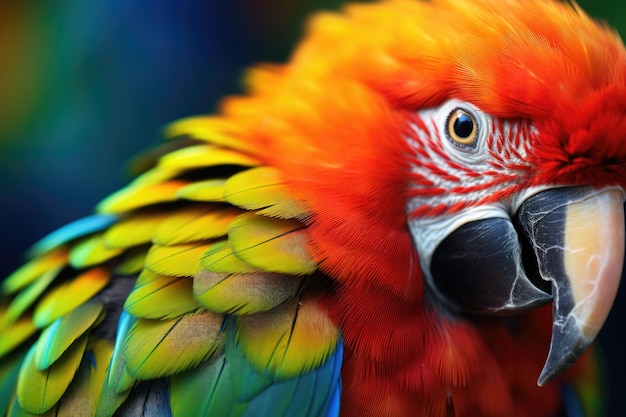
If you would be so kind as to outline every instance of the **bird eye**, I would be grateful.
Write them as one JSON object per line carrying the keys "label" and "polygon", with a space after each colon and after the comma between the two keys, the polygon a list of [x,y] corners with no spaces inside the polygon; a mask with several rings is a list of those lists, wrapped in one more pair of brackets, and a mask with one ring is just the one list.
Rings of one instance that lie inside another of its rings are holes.
{"label": "bird eye", "polygon": [[476,139],[478,135],[478,129],[475,117],[470,113],[465,110],[457,108],[451,112],[446,123],[446,133],[449,140],[454,144],[461,147],[470,148],[474,148]]}

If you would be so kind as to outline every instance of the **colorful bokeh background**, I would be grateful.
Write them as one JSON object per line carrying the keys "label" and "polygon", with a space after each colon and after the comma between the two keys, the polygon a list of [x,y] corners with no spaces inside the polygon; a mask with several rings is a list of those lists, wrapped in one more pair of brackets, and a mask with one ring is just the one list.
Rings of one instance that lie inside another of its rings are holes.
{"label": "colorful bokeh background", "polygon": [[[301,34],[305,18],[312,10],[335,8],[343,2],[338,0],[229,0],[105,0],[97,2],[74,0],[22,0],[0,4],[0,278],[22,263],[22,253],[35,241],[61,225],[90,213],[99,200],[126,183],[125,164],[130,158],[159,140],[159,129],[167,123],[183,116],[212,112],[221,95],[240,91],[239,80],[244,68],[257,61],[284,61]],[[611,416],[626,416],[626,399],[623,394],[626,375],[626,344],[622,338],[623,321],[626,317],[626,296],[623,289],[606,326],[600,335],[610,377],[609,408]],[[579,4],[591,14],[608,22],[626,36],[626,3],[609,0],[583,0]]]}

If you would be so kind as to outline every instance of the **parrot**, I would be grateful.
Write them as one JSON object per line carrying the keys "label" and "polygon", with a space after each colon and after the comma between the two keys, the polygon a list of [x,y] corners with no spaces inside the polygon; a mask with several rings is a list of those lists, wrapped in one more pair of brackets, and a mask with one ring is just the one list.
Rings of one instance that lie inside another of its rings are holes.
{"label": "parrot", "polygon": [[346,4],[339,10],[313,13],[302,38],[286,63],[260,63],[244,73],[242,92],[222,99],[216,112],[177,120],[163,128],[163,141],[136,159],[134,176],[125,187],[103,199],[92,213],[47,235],[29,250],[26,262],[2,282],[0,304],[0,416],[431,417],[518,417],[599,416],[603,413],[601,360],[593,342],[610,312],[619,287],[624,258],[626,163],[626,50],[616,31],[588,16],[576,3],[553,0],[383,0]]}

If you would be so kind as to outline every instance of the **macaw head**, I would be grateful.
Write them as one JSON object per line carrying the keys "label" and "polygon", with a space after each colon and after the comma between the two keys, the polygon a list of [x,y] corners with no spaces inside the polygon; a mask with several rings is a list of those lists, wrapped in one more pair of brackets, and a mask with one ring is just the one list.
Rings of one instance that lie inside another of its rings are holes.
{"label": "macaw head", "polygon": [[[451,318],[477,314],[513,315],[553,302],[552,342],[539,384],[544,384],[567,368],[597,335],[609,312],[619,285],[624,255],[624,205],[626,181],[626,51],[615,33],[590,19],[575,5],[549,1],[439,0],[429,2],[394,0],[375,4],[348,6],[344,14],[319,14],[311,22],[310,32],[286,66],[256,68],[248,78],[253,97],[225,101],[223,112],[235,122],[228,126],[232,135],[243,131],[269,164],[279,167],[290,191],[309,211],[303,219],[309,227],[312,251],[324,273],[336,279],[338,306],[330,309],[340,323],[356,316],[364,320],[353,332],[345,325],[346,346],[362,344],[362,331],[402,333],[401,313],[418,322],[426,309]],[[375,308],[389,309],[390,321],[376,315]]]}

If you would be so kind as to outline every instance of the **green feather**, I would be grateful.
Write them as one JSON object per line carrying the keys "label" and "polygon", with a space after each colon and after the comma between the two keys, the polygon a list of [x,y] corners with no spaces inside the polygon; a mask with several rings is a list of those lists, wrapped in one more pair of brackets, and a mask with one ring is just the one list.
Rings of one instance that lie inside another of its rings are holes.
{"label": "green feather", "polygon": [[96,265],[113,258],[123,252],[121,248],[111,248],[107,246],[104,241],[103,235],[95,235],[83,239],[77,242],[70,251],[69,258],[69,262],[71,266],[77,269],[80,269]]}
{"label": "green feather", "polygon": [[48,368],[62,355],[65,350],[88,330],[96,321],[103,311],[103,303],[93,300],[84,304],[68,314],[54,321],[53,323],[43,330],[37,343],[36,342],[35,365],[38,370],[43,371]]}
{"label": "green feather", "polygon": [[17,294],[1,317],[0,318],[0,329],[4,329],[9,325],[13,323],[36,301],[58,275],[60,269],[56,268],[45,273],[38,279],[32,283],[27,287]]}
{"label": "green feather", "polygon": [[137,284],[126,300],[124,307],[126,311],[134,316],[153,319],[169,319],[177,317],[197,309],[201,305],[194,299],[193,292],[193,282],[191,278],[185,277],[175,277],[163,276],[149,272],[144,270],[141,274],[141,279],[137,281]]}
{"label": "green feather", "polygon": [[125,342],[125,353],[126,365],[130,374],[139,379],[153,379],[183,371],[201,363],[220,353],[223,347],[223,339],[222,332],[223,316],[210,312],[203,311],[185,315],[171,320],[162,320],[138,319],[131,328]]}
{"label": "green feather", "polygon": [[59,401],[74,377],[83,356],[88,338],[84,335],[69,347],[64,353],[54,364],[44,371],[38,371],[36,364],[36,345],[30,349],[19,372],[17,387],[17,395],[20,407],[28,413],[41,414],[49,410]]}
{"label": "green feather", "polygon": [[19,371],[26,353],[26,350],[13,352],[0,360],[0,416],[4,416],[13,398],[15,390],[15,385],[18,379]]}
{"label": "green feather", "polygon": [[237,417],[242,416],[246,408],[246,403],[236,403],[234,398],[232,372],[226,361],[225,356],[221,356],[205,363],[191,370],[172,376],[170,382],[170,401],[173,417],[202,416]]}
{"label": "green feather", "polygon": [[68,257],[66,251],[61,250],[48,253],[41,257],[36,258],[28,262],[8,276],[2,283],[1,289],[4,294],[11,294],[25,287],[44,275],[48,275],[55,271],[59,271],[67,263]]}

